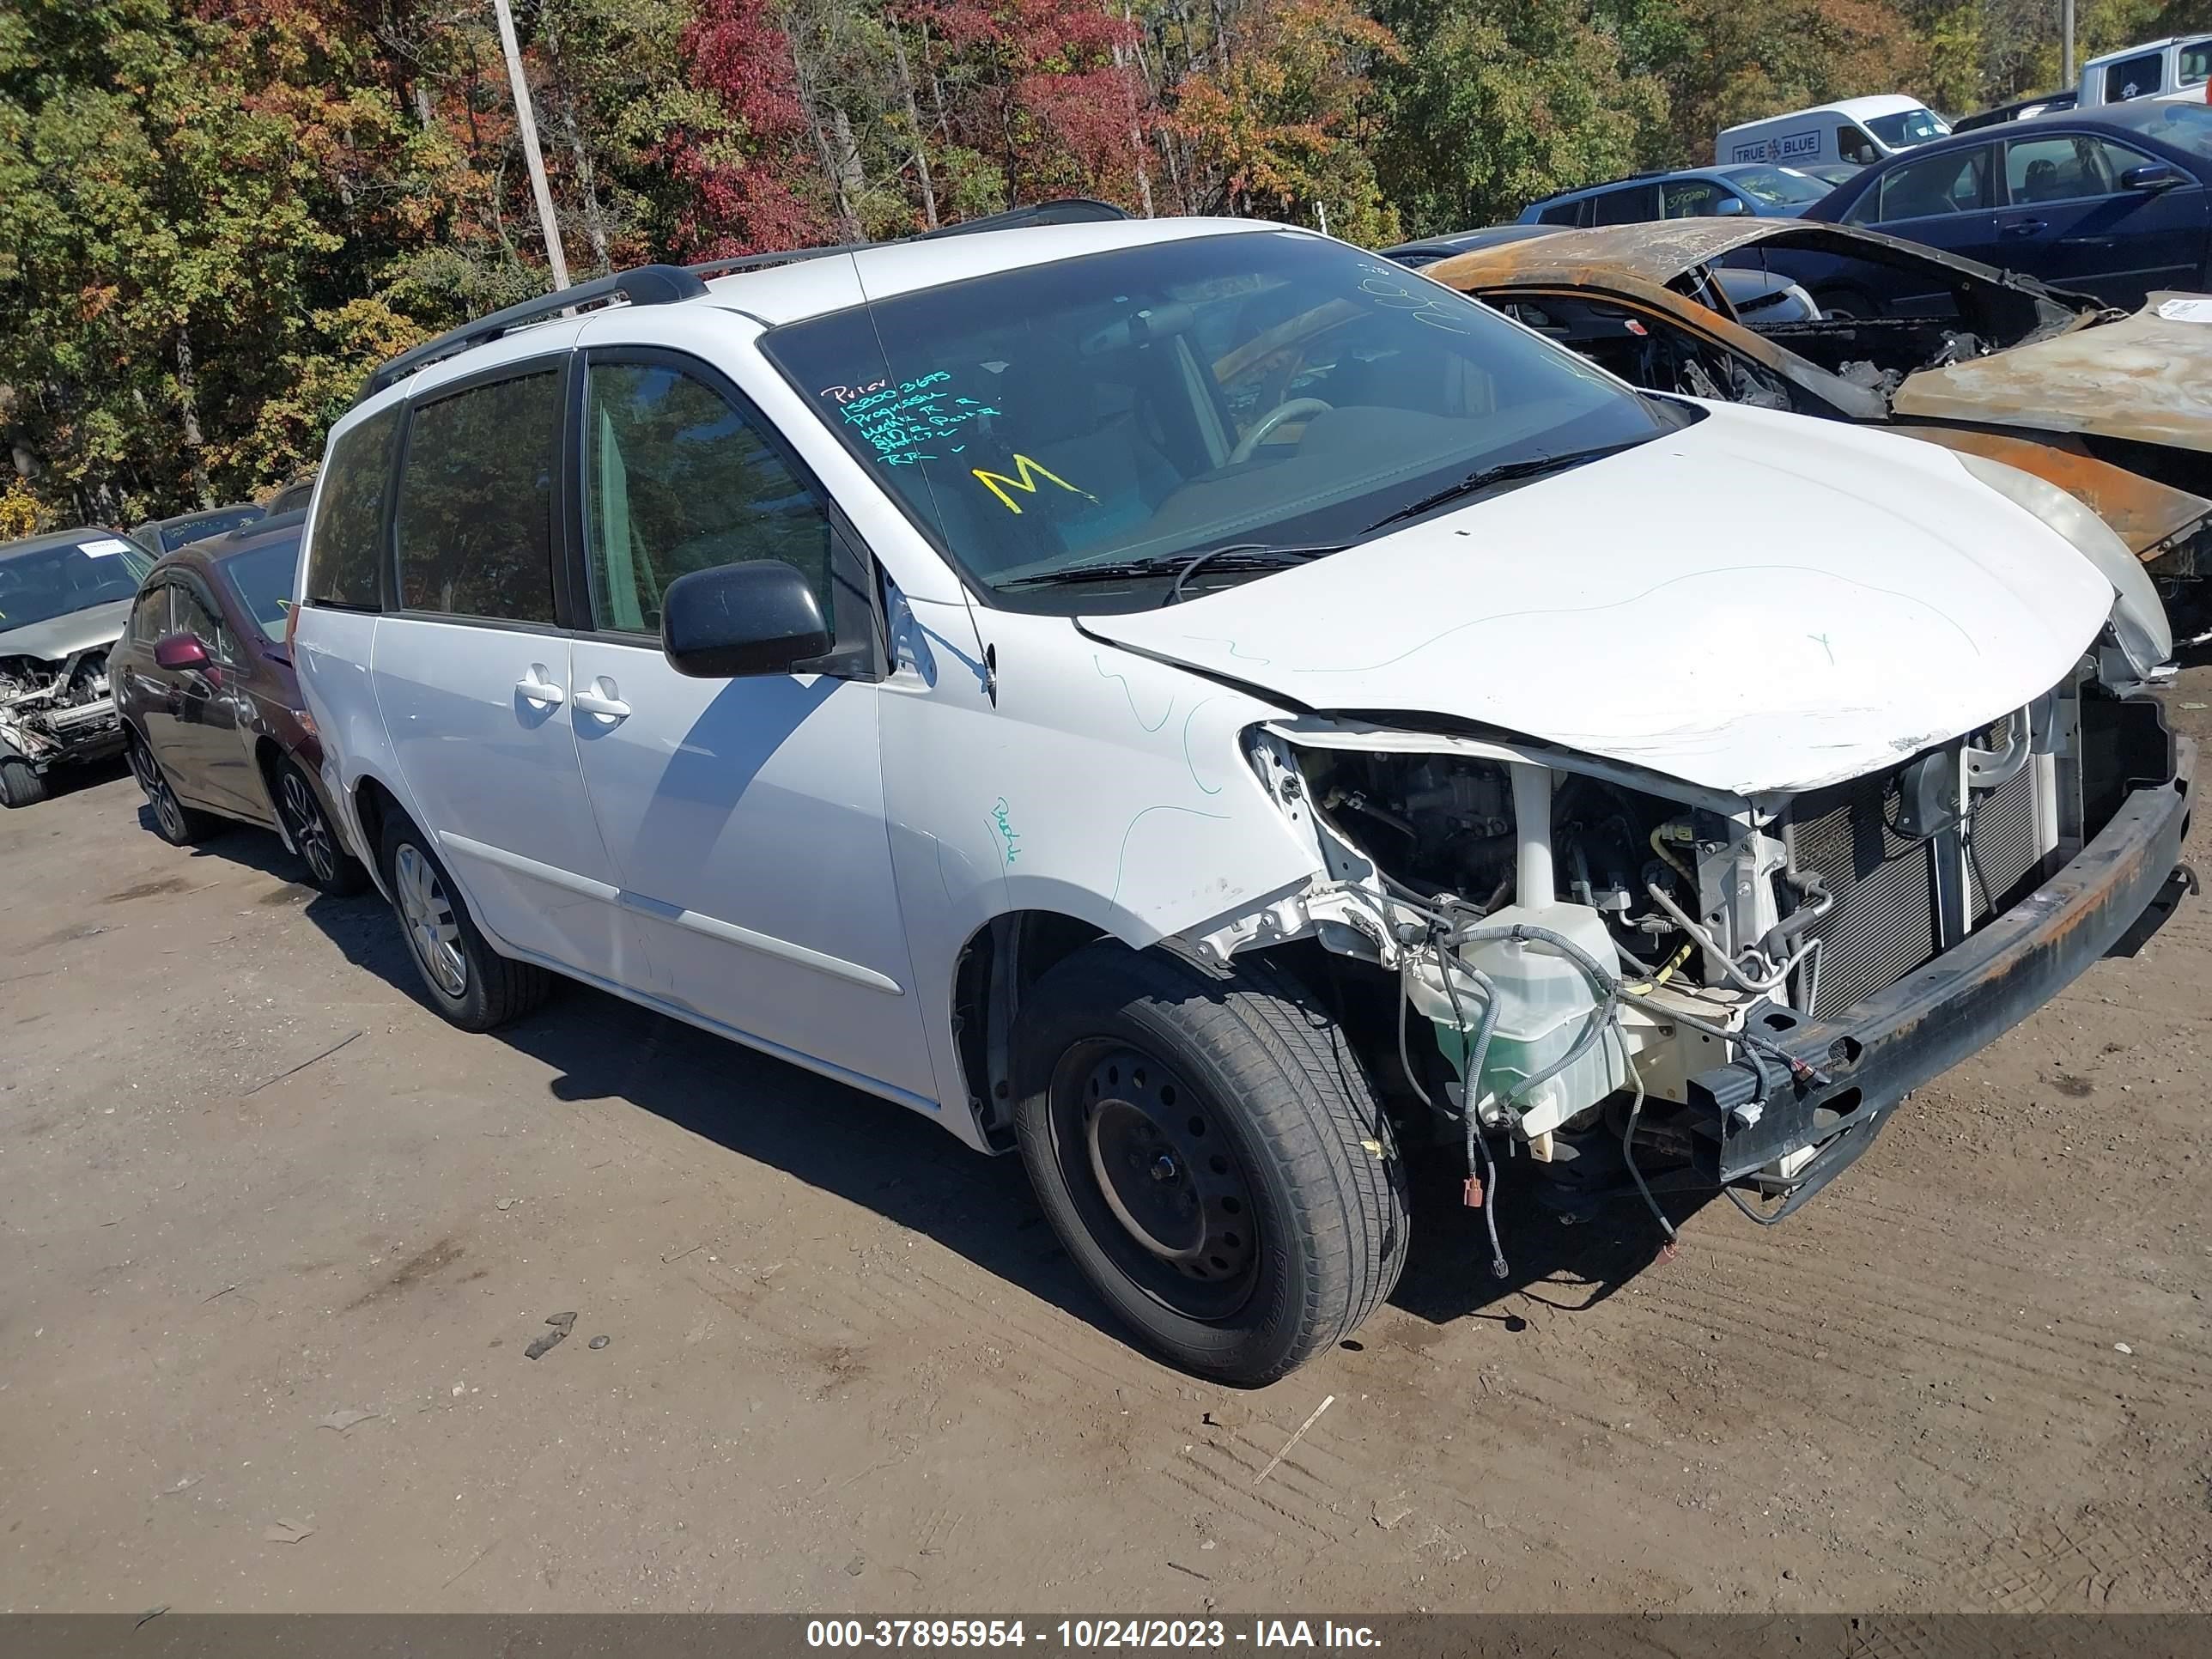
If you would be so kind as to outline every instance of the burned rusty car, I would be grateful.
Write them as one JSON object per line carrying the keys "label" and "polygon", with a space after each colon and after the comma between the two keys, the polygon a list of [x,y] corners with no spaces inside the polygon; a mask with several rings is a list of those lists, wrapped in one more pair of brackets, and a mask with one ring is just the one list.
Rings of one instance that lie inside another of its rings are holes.
{"label": "burned rusty car", "polygon": [[137,586],[153,561],[136,543],[107,529],[81,528],[0,545],[0,806],[25,807],[45,798],[48,772],[57,764],[102,758],[121,750],[124,732],[110,693],[107,659],[125,624]]}
{"label": "burned rusty car", "polygon": [[[1493,304],[1644,388],[1873,424],[2032,472],[2083,501],[2160,576],[2188,577],[2212,568],[2212,298],[2160,294],[2135,313],[1877,233],[1783,221],[1704,220],[1581,230],[1489,246],[1425,267],[1423,275]],[[1718,276],[1723,271],[1765,270],[1824,296],[1879,295],[1879,300],[1812,321],[1775,321],[1740,312]]]}

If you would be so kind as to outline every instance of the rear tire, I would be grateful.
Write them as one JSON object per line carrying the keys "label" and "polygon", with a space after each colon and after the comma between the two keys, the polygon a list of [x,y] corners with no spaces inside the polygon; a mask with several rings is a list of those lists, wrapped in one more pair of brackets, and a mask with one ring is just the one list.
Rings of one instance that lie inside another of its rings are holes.
{"label": "rear tire", "polygon": [[345,851],[307,772],[289,757],[276,761],[270,769],[270,791],[277,812],[294,848],[308,870],[309,884],[324,895],[345,898],[361,893],[368,884],[368,873],[360,862]]}
{"label": "rear tire", "polygon": [[17,757],[0,761],[0,807],[13,809],[34,805],[47,799],[49,793],[46,779],[29,761]]}
{"label": "rear tire", "polygon": [[1022,1010],[1013,1058],[1017,1128],[1024,1163],[1047,1218],[1091,1284],[1146,1344],[1189,1372],[1249,1387],[1274,1381],[1354,1330],[1393,1289],[1404,1263],[1409,1218],[1403,1167],[1371,1085],[1342,1031],[1294,978],[1276,965],[1255,962],[1219,978],[1164,952],[1136,953],[1109,940],[1079,951],[1043,976]]}
{"label": "rear tire", "polygon": [[191,847],[210,838],[225,826],[224,819],[184,805],[146,741],[134,732],[126,738],[126,750],[131,769],[147,799],[157,835],[172,846]]}
{"label": "rear tire", "polygon": [[428,839],[410,822],[395,811],[385,829],[382,862],[395,912],[429,1002],[449,1023],[471,1032],[489,1032],[537,1008],[549,996],[554,980],[544,969],[505,957],[492,949],[470,916],[448,873],[428,845]]}

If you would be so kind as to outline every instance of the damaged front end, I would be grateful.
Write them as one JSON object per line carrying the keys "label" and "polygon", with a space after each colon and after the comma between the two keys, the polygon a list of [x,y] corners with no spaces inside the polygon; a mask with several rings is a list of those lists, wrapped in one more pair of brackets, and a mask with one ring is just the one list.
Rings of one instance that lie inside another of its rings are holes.
{"label": "damaged front end", "polygon": [[1793,793],[1739,798],[1608,763],[1438,726],[1422,731],[1313,714],[1250,732],[1250,760],[1286,815],[1312,838],[1325,873],[1299,892],[1185,940],[1212,958],[1310,938],[1369,988],[1368,1060],[1410,1119],[1465,1150],[1471,1203],[1494,1178],[1492,1141],[1532,1159],[1546,1200],[1571,1218],[1613,1199],[1666,1188],[1728,1187],[1786,1214],[1858,1155],[1898,1101],[2026,1016],[2108,950],[2132,947],[2176,900],[2194,750],[2166,730],[2160,704],[2112,667],[2094,656],[2013,714],[1858,778]]}
{"label": "damaged front end", "polygon": [[19,757],[40,771],[61,762],[98,758],[118,751],[123,741],[121,720],[110,692],[108,659],[112,641],[76,650],[57,660],[18,654],[0,656],[0,757]]}

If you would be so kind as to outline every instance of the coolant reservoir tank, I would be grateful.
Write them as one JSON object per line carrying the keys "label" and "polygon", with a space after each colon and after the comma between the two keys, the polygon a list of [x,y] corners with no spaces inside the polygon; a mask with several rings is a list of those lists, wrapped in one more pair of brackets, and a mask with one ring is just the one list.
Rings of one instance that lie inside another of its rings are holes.
{"label": "coolant reservoir tank", "polygon": [[[1464,1076],[1481,1009],[1481,994],[1472,977],[1456,973],[1453,981],[1469,1029],[1462,1031],[1434,963],[1424,964],[1413,977],[1414,1005],[1437,1026],[1439,1045],[1486,1114],[1571,1051],[1601,1006],[1601,994],[1584,969],[1555,946],[1536,940],[1498,939],[1470,943],[1459,948],[1458,962],[1488,976],[1497,996],[1498,1014],[1479,1080]],[[1545,1133],[1627,1084],[1619,1042],[1601,1036],[1559,1072],[1516,1102],[1522,1127],[1530,1136]],[[1479,925],[1484,932],[1520,924],[1544,929],[1571,940],[1610,975],[1620,976],[1620,959],[1603,919],[1592,908],[1568,902],[1529,907],[1510,906],[1492,913]]]}

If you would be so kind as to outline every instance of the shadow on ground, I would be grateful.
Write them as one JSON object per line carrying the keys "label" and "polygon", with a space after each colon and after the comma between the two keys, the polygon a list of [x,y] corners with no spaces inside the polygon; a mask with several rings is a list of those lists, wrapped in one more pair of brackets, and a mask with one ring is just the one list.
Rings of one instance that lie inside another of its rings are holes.
{"label": "shadow on ground", "polygon": [[[1121,1338],[1124,1334],[1061,1249],[1033,1199],[1018,1159],[981,1158],[919,1115],[580,984],[562,984],[547,1007],[495,1036],[553,1070],[550,1091],[561,1101],[623,1100],[739,1156],[758,1161],[932,1238],[1008,1283]],[[1456,1151],[1444,1147],[1416,1158],[1413,1246],[1394,1305],[1437,1325],[1478,1316],[1517,1326],[1520,1318],[1499,1304],[1521,1293],[1565,1312],[1597,1305],[1652,1263],[1662,1240],[1642,1207],[1614,1206],[1592,1223],[1567,1226],[1536,1204],[1526,1161],[1501,1166],[1499,1224],[1510,1273],[1495,1279],[1482,1214],[1462,1206]],[[237,825],[191,850],[243,864],[280,881],[264,902],[294,904],[355,963],[420,1000],[416,969],[385,902],[374,892],[350,900],[321,896],[298,882],[301,868],[273,834]],[[1677,1219],[1694,1203],[1670,1202]]]}

